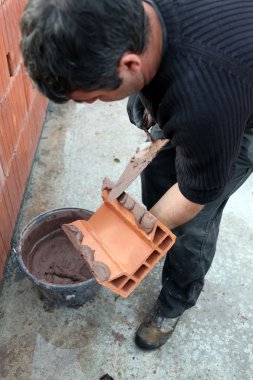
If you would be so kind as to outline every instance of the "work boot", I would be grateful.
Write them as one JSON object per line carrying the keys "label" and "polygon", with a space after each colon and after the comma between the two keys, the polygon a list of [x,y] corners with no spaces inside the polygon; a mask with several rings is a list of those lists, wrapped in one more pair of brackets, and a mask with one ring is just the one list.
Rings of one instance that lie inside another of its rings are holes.
{"label": "work boot", "polygon": [[135,338],[135,343],[141,348],[146,350],[150,350],[158,348],[166,343],[172,334],[178,321],[179,317],[175,318],[169,318],[165,317],[161,309],[161,301],[157,300],[156,304],[137,330]]}

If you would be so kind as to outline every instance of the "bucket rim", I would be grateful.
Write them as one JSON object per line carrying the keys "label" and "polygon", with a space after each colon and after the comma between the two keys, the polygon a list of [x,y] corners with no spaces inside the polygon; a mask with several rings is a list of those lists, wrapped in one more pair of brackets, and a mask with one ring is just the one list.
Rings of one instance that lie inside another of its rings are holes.
{"label": "bucket rim", "polygon": [[26,224],[18,235],[17,240],[19,240],[19,239],[26,229],[33,224],[38,220],[54,212],[61,211],[73,210],[73,211],[77,210],[81,211],[85,211],[91,214],[91,216],[94,212],[83,208],[75,207],[61,207],[63,208],[59,208],[51,209],[47,211],[40,213],[36,216],[34,217]]}

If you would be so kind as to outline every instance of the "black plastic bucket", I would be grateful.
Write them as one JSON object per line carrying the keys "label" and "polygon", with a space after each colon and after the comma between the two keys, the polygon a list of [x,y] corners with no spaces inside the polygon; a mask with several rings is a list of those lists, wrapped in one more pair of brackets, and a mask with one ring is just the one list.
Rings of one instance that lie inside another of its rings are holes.
{"label": "black plastic bucket", "polygon": [[76,220],[81,219],[88,220],[93,213],[87,210],[75,208],[63,208],[49,211],[38,216],[29,223],[24,229],[20,235],[14,247],[19,268],[32,283],[37,287],[47,300],[51,304],[57,305],[76,306],[82,305],[86,302],[94,298],[101,286],[95,279],[89,271],[85,281],[77,282],[66,285],[51,283],[42,278],[37,278],[31,271],[30,267],[31,255],[36,255],[36,247],[40,242],[50,238],[55,233],[61,233],[61,226],[66,223],[70,223]]}

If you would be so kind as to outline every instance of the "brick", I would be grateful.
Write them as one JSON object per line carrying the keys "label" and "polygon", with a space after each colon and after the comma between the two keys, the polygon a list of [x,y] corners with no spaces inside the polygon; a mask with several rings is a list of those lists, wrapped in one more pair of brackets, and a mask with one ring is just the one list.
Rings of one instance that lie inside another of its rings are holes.
{"label": "brick", "polygon": [[36,146],[37,146],[38,140],[41,133],[42,128],[44,119],[45,117],[46,108],[48,103],[47,99],[39,93],[37,93],[32,107],[29,114],[30,123],[31,127],[31,131],[32,143]]}
{"label": "brick", "polygon": [[1,162],[1,153],[0,156],[0,189],[4,186],[5,178],[4,173]]}
{"label": "brick", "polygon": [[10,220],[5,201],[4,196],[2,190],[0,190],[0,211],[1,209],[0,218],[0,232],[5,250],[5,252],[9,252],[10,248],[10,243],[12,235],[12,224]]}
{"label": "brick", "polygon": [[32,81],[29,77],[26,71],[23,63],[22,62],[21,67],[23,80],[25,92],[25,95],[27,106],[28,113],[30,110],[35,97],[37,94],[35,87],[35,86]]}
{"label": "brick", "polygon": [[19,7],[19,12],[20,16],[21,16],[24,10],[26,5],[27,5],[28,1],[29,0],[20,0],[18,1]]}
{"label": "brick", "polygon": [[12,227],[14,227],[14,216],[13,212],[9,195],[8,190],[6,184],[6,178],[5,178],[1,163],[1,159],[0,162],[0,191],[2,191],[5,202],[9,216],[9,217]]}
{"label": "brick", "polygon": [[27,106],[25,96],[24,85],[22,76],[22,72],[23,71],[19,70],[15,77],[11,78],[11,82],[8,93],[0,105],[0,135],[1,139],[0,144],[0,151],[3,155],[3,159],[2,163],[5,175],[7,176],[13,157],[15,153],[20,136],[27,114]]}
{"label": "brick", "polygon": [[[29,166],[28,154],[27,147],[27,143],[30,144],[29,143],[30,136],[31,135],[27,134],[28,127],[27,122],[26,124],[22,131],[20,139],[18,148],[17,149],[17,161],[19,166],[21,162],[22,164],[22,177],[25,185],[28,176]],[[28,141],[27,142],[26,144],[26,139],[28,139]],[[32,156],[31,159],[32,161]]]}
{"label": "brick", "polygon": [[4,279],[4,264],[0,262],[0,284]]}
{"label": "brick", "polygon": [[18,199],[22,200],[24,184],[22,174],[22,162],[18,163],[17,160],[17,154],[15,154],[12,161],[12,165],[10,170],[13,171],[16,183],[16,191],[18,195]]}
{"label": "brick", "polygon": [[29,114],[29,124],[31,140],[32,147],[36,146],[37,144],[35,136],[37,125],[37,102],[36,104],[37,93],[30,109]]}
{"label": "brick", "polygon": [[13,17],[9,18],[8,13],[10,13],[6,10],[8,10],[10,6],[9,2],[10,1],[6,2],[1,6],[1,10],[3,15],[2,22],[2,30],[4,30],[6,57],[8,57],[8,61],[9,75],[11,76],[13,75],[15,70],[14,57],[14,46],[12,45],[13,31],[12,25],[13,23]]}
{"label": "brick", "polygon": [[12,154],[11,144],[10,117],[8,109],[8,98],[7,100],[5,99],[4,103],[0,103],[0,147],[1,161],[3,169],[5,176],[7,176],[11,160]]}
{"label": "brick", "polygon": [[5,29],[3,27],[4,18],[3,17],[3,11],[1,7],[0,10],[0,74],[1,72],[0,79],[0,101],[3,97],[5,92],[8,86],[10,77],[9,72],[7,57],[8,52],[6,48],[6,38],[7,38]]}
{"label": "brick", "polygon": [[3,278],[4,270],[7,259],[7,252],[4,246],[1,234],[0,235],[0,282],[2,282]]}
{"label": "brick", "polygon": [[22,187],[22,181],[20,172],[20,168],[17,162],[17,156],[15,155],[12,161],[11,167],[10,168],[9,177],[14,178],[14,181],[12,178],[12,180],[15,185],[16,186],[11,189],[12,193],[10,194],[10,198],[13,200],[15,196],[16,208],[16,212],[15,214],[17,215],[19,211],[23,195],[24,187],[23,185]]}
{"label": "brick", "polygon": [[32,142],[31,131],[31,124],[30,119],[29,117],[26,121],[25,128],[24,126],[23,132],[21,138],[24,142],[24,146],[25,152],[27,159],[27,166],[29,172],[31,167],[34,155],[35,149],[36,148]]}
{"label": "brick", "polygon": [[0,0],[0,6],[1,6],[6,2],[9,0]]}
{"label": "brick", "polygon": [[21,60],[21,55],[19,47],[21,37],[19,24],[20,20],[20,14],[19,9],[17,5],[17,0],[9,0],[2,5],[4,17],[4,24],[3,24],[6,29],[8,42],[8,46],[10,65],[12,75],[14,75],[17,68]]}
{"label": "brick", "polygon": [[21,68],[21,66],[13,80],[13,82],[12,87],[9,95],[10,97],[10,101],[12,105],[12,121],[16,136],[19,136],[21,129],[22,129],[27,112],[27,106],[26,102],[24,85],[23,80],[23,76]]}
{"label": "brick", "polygon": [[15,107],[15,103],[13,100],[13,93],[15,86],[16,78],[12,78],[11,81],[11,85],[8,93],[4,100],[3,105],[3,110],[5,113],[5,135],[9,145],[10,157],[11,160],[15,150],[15,148],[17,143],[19,132],[18,134],[17,121],[17,112]]}
{"label": "brick", "polygon": [[6,181],[5,181],[4,185],[1,188],[5,202],[6,207],[9,217],[9,218],[11,225],[11,226],[13,230],[15,226],[16,216],[14,213],[12,206],[12,203],[9,194]]}
{"label": "brick", "polygon": [[8,191],[9,196],[11,201],[11,205],[15,219],[18,214],[21,200],[20,199],[18,186],[17,181],[15,177],[14,170],[10,170],[9,176],[6,179],[6,184]]}
{"label": "brick", "polygon": [[[15,226],[15,224],[17,215],[17,211],[15,206],[16,202],[16,201],[11,198],[12,194],[11,188],[12,186],[12,179],[9,177],[7,177],[5,181],[4,191],[5,199],[8,209],[9,215],[11,215],[10,219]],[[14,186],[16,185],[15,183]]]}
{"label": "brick", "polygon": [[[26,182],[28,178],[33,159],[34,153],[35,148],[31,146],[30,136],[29,125],[27,121],[26,124],[22,131],[17,149],[16,158],[16,163],[18,167],[19,172],[18,174],[21,182],[21,186],[22,194],[24,189],[26,185]],[[29,149],[30,151],[31,149],[33,154],[29,154]]]}
{"label": "brick", "polygon": [[[0,9],[1,9],[0,16],[1,23],[0,24],[0,29],[2,36],[5,48],[6,54],[8,51],[9,47],[8,34],[5,25],[5,19],[4,6],[1,6]],[[4,2],[7,3],[7,2],[8,1]],[[4,5],[3,3],[2,5]]]}
{"label": "brick", "polygon": [[0,30],[2,39],[5,52],[6,53],[8,52],[9,46],[8,35],[7,31],[5,27],[5,17],[4,8],[2,5],[0,8]]}

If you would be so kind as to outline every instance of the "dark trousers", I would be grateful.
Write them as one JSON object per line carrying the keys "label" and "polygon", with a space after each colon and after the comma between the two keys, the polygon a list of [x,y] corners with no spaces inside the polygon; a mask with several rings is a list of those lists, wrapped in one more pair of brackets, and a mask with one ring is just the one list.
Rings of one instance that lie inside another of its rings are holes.
{"label": "dark trousers", "polygon": [[[163,269],[162,278],[162,288],[159,297],[167,317],[174,317],[179,316],[187,309],[191,307],[196,303],[204,284],[204,278],[211,265],[215,252],[221,218],[223,210],[230,196],[242,185],[252,172],[253,168],[253,131],[249,130],[244,135],[239,155],[235,163],[235,169],[233,177],[227,185],[222,195],[215,201],[208,203],[195,218],[181,226],[174,229],[173,231],[177,237],[176,242],[170,251],[167,255]],[[176,183],[175,156],[175,151],[171,144],[168,144],[158,155],[145,170],[142,175],[142,200],[149,210],[172,185]],[[156,139],[162,137],[162,132],[158,126],[154,126],[152,132],[153,137]]]}

